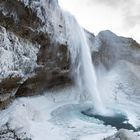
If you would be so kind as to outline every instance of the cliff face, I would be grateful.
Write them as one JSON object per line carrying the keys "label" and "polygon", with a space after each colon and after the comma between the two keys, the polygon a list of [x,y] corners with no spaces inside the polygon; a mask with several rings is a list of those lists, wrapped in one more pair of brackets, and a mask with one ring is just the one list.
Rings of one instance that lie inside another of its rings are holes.
{"label": "cliff face", "polygon": [[123,60],[137,65],[140,65],[140,45],[134,40],[130,38],[121,37],[116,35],[110,31],[102,31],[95,37],[94,42],[94,47],[95,45],[97,47],[97,51],[92,53],[93,60],[95,65],[98,66],[101,64],[107,69],[109,70],[110,69],[119,61]]}
{"label": "cliff face", "polygon": [[[70,54],[68,43],[68,39],[66,36],[66,28],[65,17],[62,10],[60,8],[57,0],[20,0],[0,0],[0,36],[1,34],[0,43],[0,52],[1,56],[0,63],[0,107],[2,108],[9,103],[9,101],[13,99],[18,96],[26,96],[38,94],[43,92],[44,90],[57,87],[62,87],[73,84],[73,79],[71,75]],[[93,35],[85,30],[87,37],[89,45],[92,46]]]}
{"label": "cliff face", "polygon": [[1,26],[0,29],[0,101],[1,105],[0,106],[3,107],[12,99],[20,86],[25,81],[26,81],[28,76],[33,74],[35,69],[37,66],[36,59],[37,61],[37,54],[39,50],[40,46],[38,45],[34,45],[30,42],[27,39],[26,41],[18,37],[11,32],[7,31],[6,30],[5,28]]}
{"label": "cliff face", "polygon": [[3,109],[8,102],[16,97],[14,96],[27,96],[42,93],[45,89],[54,88],[58,86],[65,86],[71,84],[72,80],[70,76],[70,60],[66,37],[64,35],[64,22],[62,18],[62,13],[58,5],[57,1],[50,1],[32,0],[34,1],[26,0],[20,0],[22,1],[14,0],[15,1],[7,0],[0,0],[0,37],[0,107]]}

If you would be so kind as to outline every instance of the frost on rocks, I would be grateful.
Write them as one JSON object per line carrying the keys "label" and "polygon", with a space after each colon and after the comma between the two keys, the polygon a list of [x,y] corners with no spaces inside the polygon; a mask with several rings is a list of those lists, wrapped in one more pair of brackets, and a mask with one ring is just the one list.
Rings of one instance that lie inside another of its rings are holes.
{"label": "frost on rocks", "polygon": [[40,46],[36,44],[33,44],[27,40],[21,38],[16,36],[16,35],[11,32],[6,30],[4,27],[0,26],[0,108],[4,108],[12,101],[17,90],[19,86],[19,84],[21,84],[29,77],[34,74],[34,71],[37,66],[37,54],[39,50]]}
{"label": "frost on rocks", "polygon": [[11,32],[7,32],[5,28],[1,27],[0,28],[0,79],[9,77],[9,76],[13,77],[18,76],[18,77],[22,77],[28,74],[33,72],[34,68],[37,66],[36,62],[37,58],[37,54],[39,50],[39,45],[33,45],[33,44],[29,42],[24,40],[17,37],[12,33]]}
{"label": "frost on rocks", "polygon": [[41,32],[40,31],[45,33],[46,32],[52,37],[55,42],[59,42],[64,43],[66,42],[65,33],[65,28],[64,26],[65,22],[63,16],[63,12],[60,8],[57,0],[31,0],[33,1],[27,0],[21,0],[22,3],[24,3],[24,5],[32,9],[35,14],[36,12],[37,17],[41,20],[42,25],[37,28],[37,31]]}
{"label": "frost on rocks", "polygon": [[[63,86],[67,84],[71,84],[72,82],[70,75],[70,65],[69,52],[67,43],[67,39],[65,35],[65,23],[63,15],[63,12],[59,6],[57,0],[11,0],[2,0],[0,3],[0,18],[1,16],[0,25],[0,87],[0,101],[5,102],[6,101],[2,99],[8,99],[12,97],[22,96],[26,96],[43,93],[45,89],[52,88],[58,86]],[[0,103],[1,108],[1,102]]]}
{"label": "frost on rocks", "polygon": [[31,140],[31,138],[27,137],[27,136],[26,132],[22,132],[22,130],[20,128],[16,130],[10,128],[9,123],[4,124],[6,125],[1,126],[0,131],[0,140]]}

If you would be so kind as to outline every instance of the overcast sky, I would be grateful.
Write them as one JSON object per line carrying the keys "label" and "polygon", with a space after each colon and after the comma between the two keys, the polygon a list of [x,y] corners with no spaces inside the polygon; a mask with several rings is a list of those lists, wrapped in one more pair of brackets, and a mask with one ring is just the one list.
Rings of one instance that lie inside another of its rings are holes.
{"label": "overcast sky", "polygon": [[131,37],[138,41],[140,44],[140,0],[59,0],[59,3],[62,8],[68,11],[74,15],[78,21],[82,26],[95,34],[95,35],[99,32],[103,30],[107,30],[108,29],[112,31],[118,35],[129,37]]}

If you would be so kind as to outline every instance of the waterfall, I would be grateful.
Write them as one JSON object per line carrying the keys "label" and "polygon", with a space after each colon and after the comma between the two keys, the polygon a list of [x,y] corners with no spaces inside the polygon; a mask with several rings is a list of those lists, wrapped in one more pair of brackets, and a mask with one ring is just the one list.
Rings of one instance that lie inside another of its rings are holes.
{"label": "waterfall", "polygon": [[104,109],[100,96],[97,86],[97,80],[95,71],[94,66],[92,62],[91,54],[90,49],[87,42],[85,32],[80,26],[74,18],[74,17],[69,14],[70,13],[65,13],[66,15],[65,14],[66,35],[68,39],[68,44],[70,48],[71,56],[71,58],[73,66],[75,80],[78,86],[81,93],[81,100],[83,103],[83,100],[90,101],[94,106],[94,111],[101,113],[104,112]]}

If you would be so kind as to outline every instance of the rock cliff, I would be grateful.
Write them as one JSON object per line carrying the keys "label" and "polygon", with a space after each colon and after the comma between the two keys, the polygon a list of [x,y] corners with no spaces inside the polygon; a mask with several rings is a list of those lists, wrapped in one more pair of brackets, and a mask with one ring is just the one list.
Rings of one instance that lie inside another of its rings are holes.
{"label": "rock cliff", "polygon": [[108,30],[106,31],[102,31],[95,37],[94,42],[94,47],[95,45],[98,51],[92,53],[92,55],[94,62],[95,65],[98,66],[101,64],[107,69],[109,69],[113,67],[118,61],[123,60],[124,60],[137,65],[140,65],[140,46],[136,41],[131,38],[127,38],[115,35],[115,34]]}
{"label": "rock cliff", "polygon": [[57,1],[47,0],[48,1],[38,0],[39,1],[33,0],[34,1],[26,0],[5,0],[0,0],[0,37],[0,107],[3,108],[13,99],[17,96],[26,96],[33,95],[41,93],[46,89],[54,88],[60,86],[65,86],[71,84],[72,80],[70,76],[70,60],[66,37],[65,37],[63,16]]}

